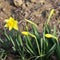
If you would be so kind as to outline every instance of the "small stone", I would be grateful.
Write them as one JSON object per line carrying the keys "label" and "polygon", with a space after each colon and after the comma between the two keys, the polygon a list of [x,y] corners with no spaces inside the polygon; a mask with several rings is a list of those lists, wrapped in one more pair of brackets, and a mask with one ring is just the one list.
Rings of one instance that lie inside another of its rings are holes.
{"label": "small stone", "polygon": [[32,3],[44,3],[46,1],[44,0],[31,0]]}
{"label": "small stone", "polygon": [[13,0],[16,7],[17,6],[18,7],[22,5],[23,3],[23,1],[21,0]]}
{"label": "small stone", "polygon": [[60,6],[60,2],[59,3],[58,1],[57,6]]}
{"label": "small stone", "polygon": [[36,0],[31,0],[31,2],[36,2]]}

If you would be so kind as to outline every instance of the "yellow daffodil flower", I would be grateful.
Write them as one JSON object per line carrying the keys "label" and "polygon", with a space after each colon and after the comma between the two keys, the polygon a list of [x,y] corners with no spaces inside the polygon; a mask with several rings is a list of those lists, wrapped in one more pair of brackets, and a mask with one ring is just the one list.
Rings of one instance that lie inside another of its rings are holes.
{"label": "yellow daffodil flower", "polygon": [[32,37],[36,38],[35,35],[31,34],[30,32],[24,31],[23,30],[22,34],[28,36],[28,35]]}
{"label": "yellow daffodil flower", "polygon": [[10,18],[5,20],[6,23],[4,27],[10,28],[9,29],[9,30],[16,29],[14,30],[18,30],[18,20],[17,22],[14,18],[10,17]]}
{"label": "yellow daffodil flower", "polygon": [[52,15],[54,14],[55,10],[53,8],[50,12],[50,15],[49,13],[47,24],[48,24]]}
{"label": "yellow daffodil flower", "polygon": [[53,36],[50,34],[45,34],[45,37],[50,38]]}
{"label": "yellow daffodil flower", "polygon": [[54,39],[58,40],[58,38],[51,34],[45,34],[45,37],[48,38],[54,38]]}
{"label": "yellow daffodil flower", "polygon": [[29,33],[25,31],[23,31],[22,34],[25,35],[29,35]]}

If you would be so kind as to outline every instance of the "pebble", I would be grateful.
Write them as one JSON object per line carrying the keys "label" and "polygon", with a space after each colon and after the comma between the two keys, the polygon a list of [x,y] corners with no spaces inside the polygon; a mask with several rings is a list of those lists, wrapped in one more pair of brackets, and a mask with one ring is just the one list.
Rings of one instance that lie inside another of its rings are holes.
{"label": "pebble", "polygon": [[57,6],[60,6],[60,2],[59,3],[58,1]]}
{"label": "pebble", "polygon": [[31,0],[32,3],[44,3],[46,1],[44,0]]}
{"label": "pebble", "polygon": [[13,0],[14,3],[16,7],[20,7],[23,3],[23,1],[21,0]]}

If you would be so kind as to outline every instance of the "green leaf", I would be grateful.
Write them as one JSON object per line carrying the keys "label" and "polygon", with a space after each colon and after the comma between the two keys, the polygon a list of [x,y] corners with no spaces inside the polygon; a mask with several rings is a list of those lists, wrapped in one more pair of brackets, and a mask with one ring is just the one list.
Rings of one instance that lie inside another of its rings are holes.
{"label": "green leaf", "polygon": [[12,43],[15,48],[15,44],[11,36],[10,35],[10,40]]}
{"label": "green leaf", "polygon": [[19,33],[17,33],[17,39],[19,43],[19,45],[20,43],[22,47],[23,46],[23,42],[21,37]]}
{"label": "green leaf", "polygon": [[27,40],[25,36],[26,45],[27,49],[33,54],[35,54],[29,45]]}
{"label": "green leaf", "polygon": [[49,50],[46,55],[47,59],[55,50],[56,48],[56,42]]}
{"label": "green leaf", "polygon": [[0,37],[0,41],[3,45],[4,42]]}
{"label": "green leaf", "polygon": [[60,60],[60,45],[59,40],[56,45],[56,52],[55,52],[57,56],[57,59]]}
{"label": "green leaf", "polygon": [[33,22],[29,20],[25,19],[26,22],[30,23],[30,24],[35,26],[37,29],[37,25]]}
{"label": "green leaf", "polygon": [[10,41],[10,39],[5,29],[4,31],[4,36],[6,37],[7,41]]}

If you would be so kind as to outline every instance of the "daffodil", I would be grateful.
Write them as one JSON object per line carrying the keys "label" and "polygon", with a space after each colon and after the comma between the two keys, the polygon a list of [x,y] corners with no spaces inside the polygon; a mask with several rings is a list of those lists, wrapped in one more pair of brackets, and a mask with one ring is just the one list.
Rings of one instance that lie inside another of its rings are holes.
{"label": "daffodil", "polygon": [[36,38],[35,35],[32,34],[32,33],[25,31],[23,31],[22,34],[28,36],[28,35],[32,37]]}
{"label": "daffodil", "polygon": [[49,13],[47,24],[48,24],[52,15],[54,14],[55,10],[53,8],[50,12],[50,15]]}
{"label": "daffodil", "polygon": [[25,31],[23,31],[22,34],[28,36],[28,35],[34,38],[35,38],[35,39],[38,49],[39,54],[40,54],[40,50],[37,39],[35,35],[29,32]]}
{"label": "daffodil", "polygon": [[51,34],[45,34],[45,37],[48,38],[53,38],[57,40],[59,39],[55,36]]}
{"label": "daffodil", "polygon": [[10,18],[5,20],[6,23],[4,27],[9,28],[9,30],[16,29],[14,30],[18,30],[18,20],[17,22],[14,18],[10,17]]}
{"label": "daffodil", "polygon": [[25,35],[29,35],[29,33],[25,31],[23,31],[22,34]]}
{"label": "daffodil", "polygon": [[50,38],[52,38],[52,35],[50,34],[45,34],[45,37]]}

